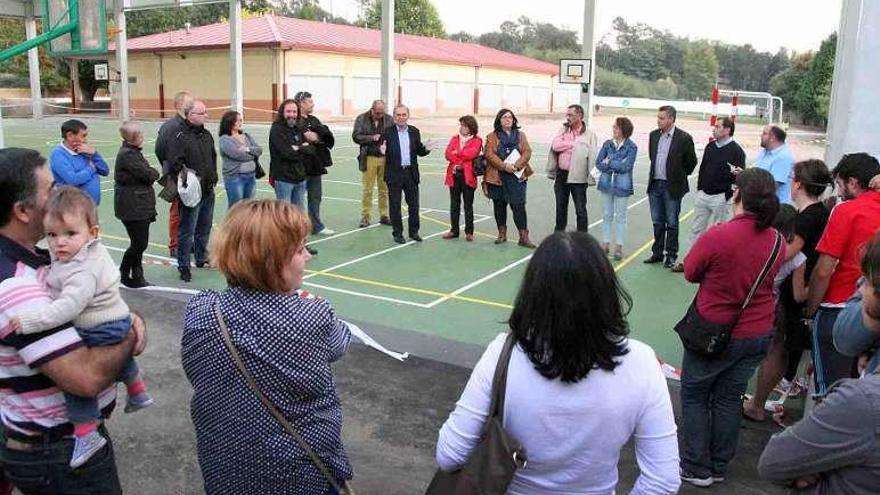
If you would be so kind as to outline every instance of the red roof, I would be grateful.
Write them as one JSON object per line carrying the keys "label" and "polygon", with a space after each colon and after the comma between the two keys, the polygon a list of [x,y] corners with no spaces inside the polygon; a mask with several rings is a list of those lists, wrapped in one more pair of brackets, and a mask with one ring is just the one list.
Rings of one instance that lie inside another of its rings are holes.
{"label": "red roof", "polygon": [[[242,20],[242,47],[273,47],[289,49],[365,55],[379,57],[381,48],[381,31],[373,29],[269,15]],[[404,34],[395,34],[395,58],[434,61],[463,65],[491,67],[553,75],[559,74],[557,65],[475,44]],[[220,49],[227,49],[229,44],[229,23],[217,23],[204,26],[190,28],[189,33],[184,29],[128,39],[128,53]]]}

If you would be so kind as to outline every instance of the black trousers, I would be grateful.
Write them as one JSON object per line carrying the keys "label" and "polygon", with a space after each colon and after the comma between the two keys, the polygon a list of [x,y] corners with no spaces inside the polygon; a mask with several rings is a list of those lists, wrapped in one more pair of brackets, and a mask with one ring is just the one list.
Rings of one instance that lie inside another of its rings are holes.
{"label": "black trousers", "polygon": [[143,254],[148,246],[149,236],[150,220],[144,220],[140,221],[123,221],[130,240],[130,245],[123,255],[120,269],[124,276],[135,270],[142,271],[142,266]]}
{"label": "black trousers", "polygon": [[[513,214],[514,223],[519,230],[525,230],[528,228],[525,204],[509,204]],[[493,202],[494,215],[497,227],[507,227],[507,201],[495,199]]]}
{"label": "black trousers", "polygon": [[414,175],[411,168],[404,168],[399,181],[391,182],[388,183],[389,204],[389,212],[392,225],[392,232],[395,237],[403,235],[403,230],[401,208],[401,203],[402,195],[405,199],[408,207],[408,227],[409,235],[412,236],[419,233],[420,224],[419,213],[419,186],[415,179]]}
{"label": "black trousers", "polygon": [[464,199],[465,234],[473,234],[474,230],[474,219],[473,206],[475,190],[471,188],[466,184],[464,174],[458,171],[453,174],[453,185],[450,189],[450,202],[451,200],[450,214],[451,232],[457,236],[460,232],[460,217],[462,198]]}
{"label": "black trousers", "polygon": [[563,231],[567,228],[568,214],[568,200],[570,195],[575,207],[577,231],[584,232],[588,232],[588,225],[587,202],[586,198],[587,186],[585,183],[579,184],[569,184],[567,180],[570,172],[566,170],[558,170],[554,184],[554,188],[556,203],[556,218],[555,231]]}

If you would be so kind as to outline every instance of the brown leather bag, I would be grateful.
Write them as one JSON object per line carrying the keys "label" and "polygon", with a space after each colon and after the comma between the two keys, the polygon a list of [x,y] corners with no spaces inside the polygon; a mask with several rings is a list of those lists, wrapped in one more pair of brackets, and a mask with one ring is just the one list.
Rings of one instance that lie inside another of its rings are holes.
{"label": "brown leather bag", "polygon": [[427,490],[426,495],[504,495],[517,470],[525,467],[527,463],[525,452],[519,441],[509,435],[503,428],[503,413],[508,363],[516,340],[512,333],[508,335],[498,361],[493,381],[491,402],[488,416],[479,441],[468,461],[462,468],[452,472],[437,471]]}

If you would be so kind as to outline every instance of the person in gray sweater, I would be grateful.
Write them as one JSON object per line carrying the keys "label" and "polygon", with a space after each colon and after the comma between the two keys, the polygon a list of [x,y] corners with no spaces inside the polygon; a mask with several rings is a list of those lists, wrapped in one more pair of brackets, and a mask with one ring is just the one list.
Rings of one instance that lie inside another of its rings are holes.
{"label": "person in gray sweater", "polygon": [[[52,304],[21,310],[9,321],[14,332],[25,335],[51,330],[72,321],[86,346],[104,346],[117,344],[126,338],[131,328],[130,310],[119,294],[120,274],[113,260],[98,238],[97,208],[90,196],[75,187],[63,186],[52,191],[46,203],[44,225],[53,262],[45,281],[53,296]],[[75,442],[69,466],[74,469],[84,464],[108,443],[97,428],[102,418],[97,397],[80,397],[64,392],[68,417],[74,425]],[[152,405],[153,400],[148,394],[138,367],[133,358],[129,358],[119,378],[127,386],[128,396],[125,412],[132,412]]]}
{"label": "person in gray sweater", "polygon": [[250,135],[241,130],[242,124],[241,115],[235,111],[226,111],[222,117],[219,127],[219,143],[224,184],[228,201],[228,207],[232,207],[237,201],[254,198],[257,175],[265,175],[257,160],[262,155],[262,149]]}

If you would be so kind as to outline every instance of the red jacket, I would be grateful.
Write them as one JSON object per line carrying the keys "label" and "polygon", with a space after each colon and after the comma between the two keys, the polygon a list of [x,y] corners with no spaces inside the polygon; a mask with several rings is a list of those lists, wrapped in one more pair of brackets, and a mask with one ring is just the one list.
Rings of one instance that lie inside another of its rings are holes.
{"label": "red jacket", "polygon": [[482,147],[482,139],[478,136],[473,136],[465,145],[463,149],[460,149],[460,135],[456,134],[450,140],[446,150],[445,155],[449,163],[447,169],[444,183],[448,187],[452,187],[454,184],[453,172],[456,166],[461,166],[464,172],[465,181],[468,187],[475,189],[477,186],[477,181],[473,166],[473,160],[480,154]]}

